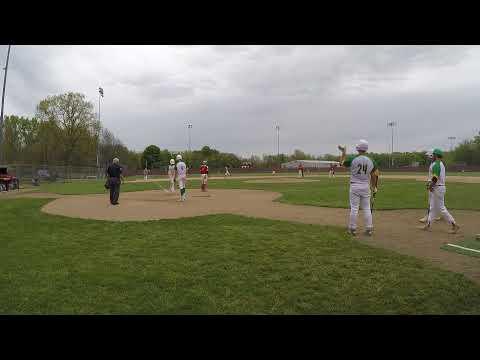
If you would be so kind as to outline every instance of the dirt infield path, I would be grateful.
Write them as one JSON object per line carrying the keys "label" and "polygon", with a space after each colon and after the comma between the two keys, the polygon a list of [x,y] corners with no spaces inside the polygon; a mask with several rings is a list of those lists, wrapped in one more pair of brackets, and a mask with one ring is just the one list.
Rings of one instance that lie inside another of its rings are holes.
{"label": "dirt infield path", "polygon": [[[189,191],[189,197],[185,203],[179,202],[177,194],[169,194],[162,191],[147,191],[122,193],[119,206],[110,206],[107,197],[102,195],[63,196],[49,203],[42,208],[45,213],[73,217],[114,221],[138,221],[199,216],[203,215],[229,213],[252,217],[291,221],[308,224],[345,226],[348,215],[348,209],[325,208],[310,206],[293,205],[274,202],[281,194],[258,190],[223,190],[215,189],[205,193],[195,190]],[[424,215],[423,210],[395,210],[374,212],[375,234],[371,237],[359,236],[358,240],[370,245],[384,248],[431,261],[439,267],[464,274],[476,282],[480,284],[480,259],[442,250],[439,246],[448,242],[454,243],[463,239],[464,234],[473,234],[480,231],[480,213],[471,211],[455,211],[454,215],[462,227],[458,235],[447,234],[448,226],[443,221],[434,224],[431,232],[424,232],[416,228],[419,224],[417,219]]]}

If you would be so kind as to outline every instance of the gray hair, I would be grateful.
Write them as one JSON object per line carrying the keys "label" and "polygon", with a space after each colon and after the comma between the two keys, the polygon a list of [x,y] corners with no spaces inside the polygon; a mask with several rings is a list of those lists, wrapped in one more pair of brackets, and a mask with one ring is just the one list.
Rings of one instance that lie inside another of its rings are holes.
{"label": "gray hair", "polygon": [[114,158],[113,161],[114,164],[118,164],[119,163],[119,159],[118,158]]}

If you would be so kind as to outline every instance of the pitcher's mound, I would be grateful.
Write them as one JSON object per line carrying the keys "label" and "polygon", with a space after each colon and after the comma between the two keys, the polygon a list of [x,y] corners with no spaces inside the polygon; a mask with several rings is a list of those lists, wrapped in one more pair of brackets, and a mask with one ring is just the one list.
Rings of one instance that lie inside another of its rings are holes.
{"label": "pitcher's mound", "polygon": [[46,213],[78,218],[116,221],[149,220],[167,219],[225,213],[234,213],[254,207],[259,203],[267,204],[279,196],[280,194],[258,190],[216,190],[205,192],[198,190],[187,190],[187,198],[186,202],[181,202],[178,193],[167,193],[163,191],[157,190],[155,191],[129,192],[121,193],[119,201],[120,204],[115,206],[110,204],[108,194],[66,196],[55,200],[45,205],[42,209]]}

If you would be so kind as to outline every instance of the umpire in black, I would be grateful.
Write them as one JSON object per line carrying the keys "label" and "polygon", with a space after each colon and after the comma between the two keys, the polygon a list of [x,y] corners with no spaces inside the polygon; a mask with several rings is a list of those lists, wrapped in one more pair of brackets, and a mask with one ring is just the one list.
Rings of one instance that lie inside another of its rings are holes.
{"label": "umpire in black", "polygon": [[118,205],[118,199],[119,199],[121,179],[123,178],[122,173],[122,168],[119,164],[119,158],[114,158],[112,164],[108,166],[106,174],[108,178],[107,181],[109,186],[110,192],[110,201],[112,205]]}

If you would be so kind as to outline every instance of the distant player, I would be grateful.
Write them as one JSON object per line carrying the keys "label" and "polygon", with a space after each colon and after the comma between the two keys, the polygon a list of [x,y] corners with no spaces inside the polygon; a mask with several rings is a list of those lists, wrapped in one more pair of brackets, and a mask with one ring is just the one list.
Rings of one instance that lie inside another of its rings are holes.
{"label": "distant player", "polygon": [[[432,176],[432,169],[434,165],[433,156],[433,149],[427,152],[426,155],[428,159],[431,163],[429,168],[429,172],[427,182],[428,203],[428,209],[427,214],[422,218],[418,220],[422,223],[424,223],[428,220],[428,216],[431,210],[433,193],[429,190],[431,184]],[[442,218],[439,216],[433,220],[438,221]]]}
{"label": "distant player", "polygon": [[229,171],[229,167],[227,166],[225,166],[225,172],[224,176],[227,177],[225,176],[230,176],[231,175]]}
{"label": "distant player", "polygon": [[446,191],[446,173],[444,164],[441,160],[443,157],[443,152],[437,148],[433,150],[432,178],[429,186],[429,190],[432,194],[431,201],[431,207],[426,224],[421,228],[426,231],[430,230],[432,220],[440,213],[443,217],[451,226],[449,233],[453,234],[457,233],[458,229],[460,228],[456,223],[454,218],[448,211],[444,203],[444,199]]}
{"label": "distant player", "polygon": [[170,159],[170,164],[168,167],[168,171],[167,171],[169,179],[170,185],[170,192],[175,192],[175,182],[176,172],[175,161],[174,159]]}
{"label": "distant player", "polygon": [[144,180],[148,180],[148,172],[149,172],[148,168],[145,168],[143,172],[144,176]]}
{"label": "distant player", "polygon": [[335,170],[336,166],[335,164],[331,164],[330,166],[329,173],[329,178],[334,177],[335,177]]}
{"label": "distant player", "polygon": [[186,164],[182,161],[182,157],[179,153],[176,158],[177,160],[176,169],[178,185],[180,190],[180,196],[181,194],[180,201],[183,201],[182,202],[186,200],[186,177],[187,171]]}
{"label": "distant player", "polygon": [[200,168],[201,180],[201,189],[204,193],[206,191],[208,178],[208,170],[207,161],[203,161],[203,163]]}
{"label": "distant player", "polygon": [[360,206],[364,215],[366,226],[365,234],[371,236],[373,232],[373,224],[372,215],[370,207],[370,202],[371,190],[374,194],[377,192],[378,172],[375,162],[365,155],[368,149],[368,142],[365,140],[360,140],[356,147],[358,155],[346,157],[346,148],[339,146],[339,148],[342,152],[340,163],[346,167],[350,167],[351,171],[350,182],[350,217],[348,231],[351,235],[356,235],[356,224]]}
{"label": "distant player", "polygon": [[304,167],[302,163],[300,163],[298,167],[298,173],[299,177],[302,177],[303,179],[304,175]]}

